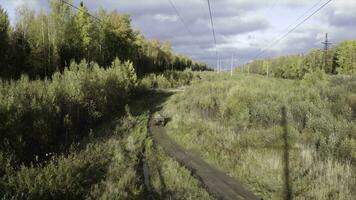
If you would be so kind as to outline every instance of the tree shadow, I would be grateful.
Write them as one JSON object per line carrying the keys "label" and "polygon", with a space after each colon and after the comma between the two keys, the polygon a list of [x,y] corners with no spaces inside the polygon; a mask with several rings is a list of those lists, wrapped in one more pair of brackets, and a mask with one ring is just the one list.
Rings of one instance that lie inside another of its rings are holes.
{"label": "tree shadow", "polygon": [[[168,98],[172,96],[176,92],[171,92],[167,90],[147,90],[135,95],[135,96],[129,105],[130,109],[130,113],[134,116],[139,116],[147,113],[150,115],[162,109],[164,102],[166,102]],[[152,157],[155,161],[153,166],[151,166],[146,159],[142,164],[146,164],[146,166],[142,165],[143,170],[145,167],[146,169],[142,171],[145,178],[145,199],[151,200],[158,199],[167,199],[170,195],[165,182],[163,175],[159,158],[156,156]],[[151,183],[151,175],[157,175],[159,179],[161,186],[157,192]],[[156,145],[153,145],[153,151],[158,152]],[[149,124],[146,125],[149,126]]]}
{"label": "tree shadow", "polygon": [[153,113],[158,111],[162,109],[162,105],[168,98],[172,96],[176,92],[171,92],[167,90],[147,90],[135,96],[134,100],[129,104],[131,113],[132,115],[137,116],[141,115],[148,112]]}
{"label": "tree shadow", "polygon": [[283,154],[284,174],[284,199],[287,200],[291,200],[292,198],[292,184],[290,178],[290,158],[289,153],[290,147],[288,135],[288,126],[287,113],[287,109],[284,105],[281,110],[281,114],[282,118],[281,121],[281,125],[283,128],[283,139],[284,143],[283,148]]}

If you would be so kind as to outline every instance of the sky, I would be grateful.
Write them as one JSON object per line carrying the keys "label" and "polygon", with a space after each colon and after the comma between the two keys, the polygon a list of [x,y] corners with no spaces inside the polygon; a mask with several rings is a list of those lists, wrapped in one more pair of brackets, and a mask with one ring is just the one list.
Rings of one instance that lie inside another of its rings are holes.
{"label": "sky", "polygon": [[[94,13],[101,8],[109,11],[116,10],[120,13],[126,13],[131,16],[134,29],[139,30],[149,39],[158,39],[163,42],[170,41],[175,52],[187,55],[198,61],[206,63],[213,68],[217,65],[216,52],[217,51],[223,68],[229,69],[233,55],[235,65],[249,62],[255,59],[305,53],[312,48],[322,48],[322,42],[325,37],[325,32],[329,34],[329,39],[334,45],[344,40],[351,39],[356,39],[356,0],[334,0],[294,31],[283,40],[271,47],[272,43],[316,10],[328,0],[210,0],[214,25],[215,29],[217,46],[215,47],[212,31],[207,0],[82,0],[90,12]],[[15,24],[16,18],[15,11],[18,6],[25,4],[37,11],[42,10],[48,10],[48,0],[0,0],[0,5],[6,9],[10,17],[11,22]],[[79,5],[80,0],[74,0],[74,5]],[[170,1],[176,7],[178,15],[175,11]],[[266,51],[262,51],[268,47]]]}

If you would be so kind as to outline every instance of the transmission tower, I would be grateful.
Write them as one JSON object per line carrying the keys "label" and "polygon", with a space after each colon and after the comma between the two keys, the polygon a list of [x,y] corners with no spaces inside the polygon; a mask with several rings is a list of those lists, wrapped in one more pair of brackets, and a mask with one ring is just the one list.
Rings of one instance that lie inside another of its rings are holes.
{"label": "transmission tower", "polygon": [[325,41],[321,43],[324,45],[324,70],[328,69],[327,68],[328,60],[328,52],[329,48],[332,43],[329,42],[328,37],[328,33],[326,33],[325,37]]}

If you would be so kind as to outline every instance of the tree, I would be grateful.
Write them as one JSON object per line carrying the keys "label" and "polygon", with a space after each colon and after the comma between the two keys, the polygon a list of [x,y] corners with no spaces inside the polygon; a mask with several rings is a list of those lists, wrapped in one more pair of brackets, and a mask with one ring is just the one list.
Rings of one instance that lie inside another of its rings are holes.
{"label": "tree", "polygon": [[104,46],[106,50],[107,58],[107,66],[116,56],[121,60],[135,60],[135,55],[134,51],[135,49],[134,44],[135,40],[135,36],[134,32],[131,27],[131,18],[127,15],[123,15],[121,16],[115,11],[109,14],[106,20],[105,27],[104,26],[105,37]]}
{"label": "tree", "polygon": [[68,67],[72,60],[78,62],[84,57],[83,52],[82,46],[81,37],[78,33],[79,31],[74,18],[71,18],[69,22],[66,25],[64,31],[65,36],[64,41],[59,48],[59,53],[61,62],[60,67],[60,71],[64,71],[64,67]]}
{"label": "tree", "polygon": [[349,41],[345,41],[338,45],[336,49],[336,62],[338,66],[338,70],[337,68],[338,73],[343,74],[356,74],[356,40],[347,40]]}
{"label": "tree", "polygon": [[50,40],[50,28],[49,30],[50,22],[49,18],[42,10],[36,18],[36,23],[35,23],[37,38],[36,48],[32,50],[37,54],[33,54],[35,60],[37,57],[40,67],[38,74],[44,73],[40,76],[42,77],[47,77],[51,75],[55,72],[56,68],[56,64],[54,61],[53,57],[55,56],[54,51],[54,47]]}
{"label": "tree", "polygon": [[83,50],[83,52],[87,60],[90,60],[89,50],[92,40],[92,30],[93,26],[92,25],[92,21],[90,15],[88,15],[88,10],[84,5],[82,1],[80,4],[79,10],[75,16],[75,24],[78,31],[79,31],[81,46]]}
{"label": "tree", "polygon": [[[100,10],[96,17],[100,19],[96,21],[89,13],[82,1],[77,11],[61,1],[55,0],[49,0],[50,4],[50,9],[47,15],[43,10],[38,13],[23,5],[17,9],[17,19],[14,28],[10,26],[7,13],[0,7],[0,77],[18,78],[24,73],[28,74],[31,78],[39,78],[50,77],[56,70],[63,72],[65,67],[68,67],[72,60],[78,62],[84,58],[88,61],[98,62],[102,67],[108,67],[116,57],[123,61],[131,61],[137,73],[142,74],[156,72],[162,72],[166,70],[183,70],[189,67],[193,69],[206,69],[206,66],[199,63],[193,62],[191,58],[175,54],[170,43],[166,42],[162,44],[157,40],[148,40],[139,32],[132,29],[130,15],[121,15],[114,11],[108,14],[105,10]],[[74,0],[69,0],[70,4]]]}
{"label": "tree", "polygon": [[31,45],[36,41],[33,37],[35,34],[32,33],[31,26],[34,22],[35,16],[35,11],[31,10],[25,5],[17,8],[16,12],[17,16],[17,21],[14,32],[12,35],[12,43],[11,56],[9,66],[11,73],[11,78],[17,78],[21,76],[21,74],[25,73],[31,75],[33,71],[33,67],[31,57]]}
{"label": "tree", "polygon": [[[62,58],[63,49],[66,44],[66,40],[67,42],[69,37],[66,33],[68,27],[70,23],[72,23],[73,14],[71,9],[68,5],[63,3],[63,2],[56,0],[50,0],[50,7],[49,26],[48,37],[51,44],[54,52],[52,54],[54,55],[52,59],[54,63],[60,67],[64,66],[65,62]],[[70,3],[74,2],[72,0],[68,0],[69,4]]]}
{"label": "tree", "polygon": [[8,16],[5,10],[0,6],[0,78],[1,76],[5,77],[8,72],[7,66],[8,64],[8,59],[9,39],[9,29],[10,29]]}
{"label": "tree", "polygon": [[162,52],[163,52],[163,56],[164,64],[168,69],[172,69],[173,68],[173,64],[174,60],[172,52],[172,46],[170,42],[164,42],[161,48]]}

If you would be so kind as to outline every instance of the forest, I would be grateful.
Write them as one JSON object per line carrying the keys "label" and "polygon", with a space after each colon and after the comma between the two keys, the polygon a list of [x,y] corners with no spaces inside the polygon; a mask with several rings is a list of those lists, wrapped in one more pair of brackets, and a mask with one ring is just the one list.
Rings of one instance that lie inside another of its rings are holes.
{"label": "forest", "polygon": [[255,60],[250,63],[237,67],[237,72],[255,73],[263,75],[267,75],[273,77],[293,79],[302,79],[305,74],[319,70],[332,75],[340,74],[343,75],[352,75],[356,74],[356,40],[346,40],[327,51],[327,54],[324,50],[318,49],[311,49],[308,53],[299,55],[289,55],[276,58]]}
{"label": "forest", "polygon": [[134,30],[131,26],[131,20],[129,15],[125,14],[121,15],[115,11],[109,13],[105,10],[101,10],[92,17],[83,3],[81,3],[77,11],[61,1],[57,0],[49,0],[50,10],[47,12],[43,11],[35,12],[24,5],[16,9],[16,24],[10,25],[9,18],[6,11],[0,5],[0,77],[3,79],[18,79],[21,75],[26,74],[32,79],[49,77],[56,72],[63,72],[65,68],[69,66],[72,61],[79,62],[84,59],[89,63],[94,62],[105,68],[109,66],[114,59],[118,58],[122,61],[131,61],[138,75],[155,72],[162,72],[166,70],[183,70],[187,68],[194,70],[207,70],[207,65],[194,61],[188,57],[174,53],[171,44],[167,42],[162,43],[157,40],[148,40],[138,31]]}

